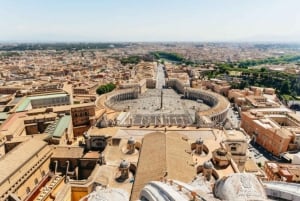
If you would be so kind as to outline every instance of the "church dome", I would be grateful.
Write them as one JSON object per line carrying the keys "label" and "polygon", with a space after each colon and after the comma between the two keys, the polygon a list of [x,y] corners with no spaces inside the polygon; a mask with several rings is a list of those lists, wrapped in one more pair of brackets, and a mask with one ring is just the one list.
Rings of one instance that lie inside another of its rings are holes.
{"label": "church dome", "polygon": [[251,200],[264,201],[268,200],[264,188],[262,184],[256,177],[254,174],[246,173],[236,173],[226,176],[228,177],[224,177],[216,182],[214,188],[214,192],[215,196],[222,199],[223,200]]}
{"label": "church dome", "polygon": [[204,142],[202,138],[198,138],[196,141],[196,144],[202,145]]}
{"label": "church dome", "polygon": [[226,156],[227,152],[225,149],[221,148],[220,147],[217,151],[217,154],[220,156]]}
{"label": "church dome", "polygon": [[212,169],[213,167],[213,163],[212,165],[211,161],[206,161],[205,163],[204,161],[203,167],[206,169]]}
{"label": "church dome", "polygon": [[127,143],[130,144],[135,144],[135,139],[132,137],[129,138]]}
{"label": "church dome", "polygon": [[123,162],[122,160],[119,166],[119,168],[128,168],[129,164],[127,161],[123,160]]}

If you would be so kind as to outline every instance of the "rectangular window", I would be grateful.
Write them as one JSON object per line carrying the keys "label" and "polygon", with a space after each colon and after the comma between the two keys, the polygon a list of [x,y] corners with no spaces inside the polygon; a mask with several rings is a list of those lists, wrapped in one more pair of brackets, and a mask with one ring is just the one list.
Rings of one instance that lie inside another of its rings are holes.
{"label": "rectangular window", "polygon": [[231,147],[231,151],[236,151],[236,147]]}

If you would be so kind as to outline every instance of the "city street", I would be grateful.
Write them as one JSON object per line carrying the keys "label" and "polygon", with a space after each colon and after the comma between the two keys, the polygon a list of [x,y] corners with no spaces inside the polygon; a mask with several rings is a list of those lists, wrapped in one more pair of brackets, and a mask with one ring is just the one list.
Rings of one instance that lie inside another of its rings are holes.
{"label": "city street", "polygon": [[227,118],[228,116],[228,118],[231,122],[233,126],[233,128],[237,128],[240,127],[240,119],[239,115],[236,111],[235,112],[231,106],[228,111]]}
{"label": "city street", "polygon": [[249,149],[248,147],[249,152],[249,156],[257,163],[261,163],[262,165],[266,162],[265,161],[287,162],[282,159],[273,155],[262,147],[256,143],[252,142],[250,143],[249,144]]}
{"label": "city street", "polygon": [[158,89],[162,89],[165,84],[165,76],[163,68],[163,65],[162,64],[158,64],[157,68],[156,81],[156,88]]}

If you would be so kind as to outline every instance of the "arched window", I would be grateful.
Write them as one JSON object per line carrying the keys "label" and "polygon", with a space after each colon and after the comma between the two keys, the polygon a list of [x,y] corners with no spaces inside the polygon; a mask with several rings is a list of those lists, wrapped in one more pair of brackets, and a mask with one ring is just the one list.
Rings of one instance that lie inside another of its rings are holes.
{"label": "arched window", "polygon": [[30,187],[26,187],[26,193],[29,194],[31,190],[30,191]]}

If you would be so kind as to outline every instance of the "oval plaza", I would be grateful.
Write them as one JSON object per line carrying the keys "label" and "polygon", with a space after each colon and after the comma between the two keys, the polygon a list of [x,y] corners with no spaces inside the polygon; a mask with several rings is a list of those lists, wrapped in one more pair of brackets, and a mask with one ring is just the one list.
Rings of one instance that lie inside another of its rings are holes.
{"label": "oval plaza", "polygon": [[154,126],[179,126],[183,127],[187,126],[206,127],[217,126],[225,121],[230,104],[224,97],[213,92],[190,87],[190,81],[187,75],[182,77],[179,72],[168,75],[163,65],[158,65],[156,71],[156,79],[140,81],[134,85],[132,83],[129,88],[118,90],[101,96],[96,103],[98,107],[104,108],[120,113],[113,121],[113,124],[120,126],[139,126],[143,127]]}

